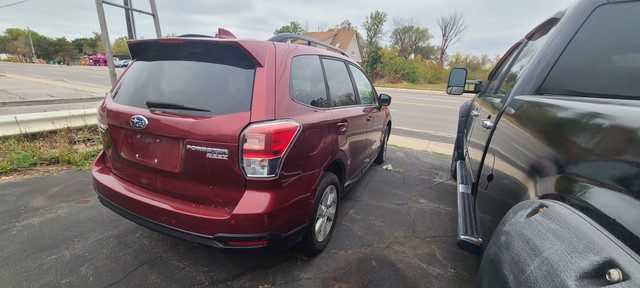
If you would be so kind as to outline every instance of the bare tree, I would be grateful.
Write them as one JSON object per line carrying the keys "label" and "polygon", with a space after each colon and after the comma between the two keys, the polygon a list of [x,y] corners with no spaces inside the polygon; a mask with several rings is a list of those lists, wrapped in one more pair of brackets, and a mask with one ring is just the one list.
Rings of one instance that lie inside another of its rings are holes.
{"label": "bare tree", "polygon": [[463,14],[457,13],[459,12],[455,12],[447,16],[441,16],[438,20],[438,24],[440,28],[442,36],[439,54],[439,58],[438,63],[443,65],[445,58],[447,49],[452,45],[459,41],[466,27],[464,23]]}

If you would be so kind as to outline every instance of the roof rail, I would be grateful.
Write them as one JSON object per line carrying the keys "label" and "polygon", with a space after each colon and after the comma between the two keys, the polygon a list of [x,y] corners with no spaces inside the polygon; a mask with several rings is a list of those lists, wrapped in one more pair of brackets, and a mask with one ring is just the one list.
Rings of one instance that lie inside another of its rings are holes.
{"label": "roof rail", "polygon": [[336,47],[326,43],[318,41],[314,39],[300,35],[291,33],[283,33],[274,36],[268,39],[268,41],[277,42],[285,42],[286,40],[293,39],[301,40],[306,41],[308,46],[311,46],[312,43],[316,45],[322,46],[327,48],[330,49],[338,51],[341,54],[348,57],[347,53],[344,51]]}

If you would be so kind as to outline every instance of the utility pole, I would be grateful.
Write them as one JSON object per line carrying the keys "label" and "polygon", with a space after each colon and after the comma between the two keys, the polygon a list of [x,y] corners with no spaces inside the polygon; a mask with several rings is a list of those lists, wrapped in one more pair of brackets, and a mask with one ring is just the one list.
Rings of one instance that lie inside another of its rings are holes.
{"label": "utility pole", "polygon": [[33,44],[31,33],[29,27],[27,27],[28,29],[28,33],[31,46],[32,56],[33,56],[32,61],[32,63],[35,63],[36,56],[35,54],[35,50]]}

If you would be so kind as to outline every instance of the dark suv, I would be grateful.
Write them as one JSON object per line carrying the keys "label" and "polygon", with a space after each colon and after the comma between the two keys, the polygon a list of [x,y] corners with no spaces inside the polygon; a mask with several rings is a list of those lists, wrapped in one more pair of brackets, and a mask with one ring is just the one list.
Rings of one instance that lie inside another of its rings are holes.
{"label": "dark suv", "polygon": [[[99,124],[104,150],[93,164],[92,173],[99,200],[108,208],[138,224],[156,231],[192,242],[229,251],[281,251],[302,240],[302,247],[311,254],[322,251],[332,235],[342,192],[362,176],[372,163],[382,163],[385,157],[387,140],[391,129],[391,117],[388,109],[391,99],[388,95],[378,95],[359,64],[342,55],[310,45],[326,45],[308,38],[290,34],[263,41],[237,40],[227,32],[217,37],[189,36],[128,42],[133,61],[99,107]],[[303,39],[309,46],[279,42],[290,38]]]}
{"label": "dark suv", "polygon": [[[640,93],[638,87],[640,80],[640,1],[582,0],[540,24],[512,47],[497,64],[485,83],[476,86],[474,98],[462,106],[451,167],[452,176],[458,181],[458,245],[462,248],[484,254],[478,278],[479,287],[640,287]],[[454,69],[450,75],[448,93],[461,94],[465,89],[466,70]]]}

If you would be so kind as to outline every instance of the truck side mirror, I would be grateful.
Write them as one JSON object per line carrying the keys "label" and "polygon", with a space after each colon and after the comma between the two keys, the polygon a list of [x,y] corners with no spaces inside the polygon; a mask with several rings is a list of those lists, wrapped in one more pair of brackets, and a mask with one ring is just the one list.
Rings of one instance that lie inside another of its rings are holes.
{"label": "truck side mirror", "polygon": [[463,68],[455,68],[450,71],[450,73],[447,85],[446,93],[453,95],[460,95],[464,93],[466,81],[467,73],[467,69]]}

